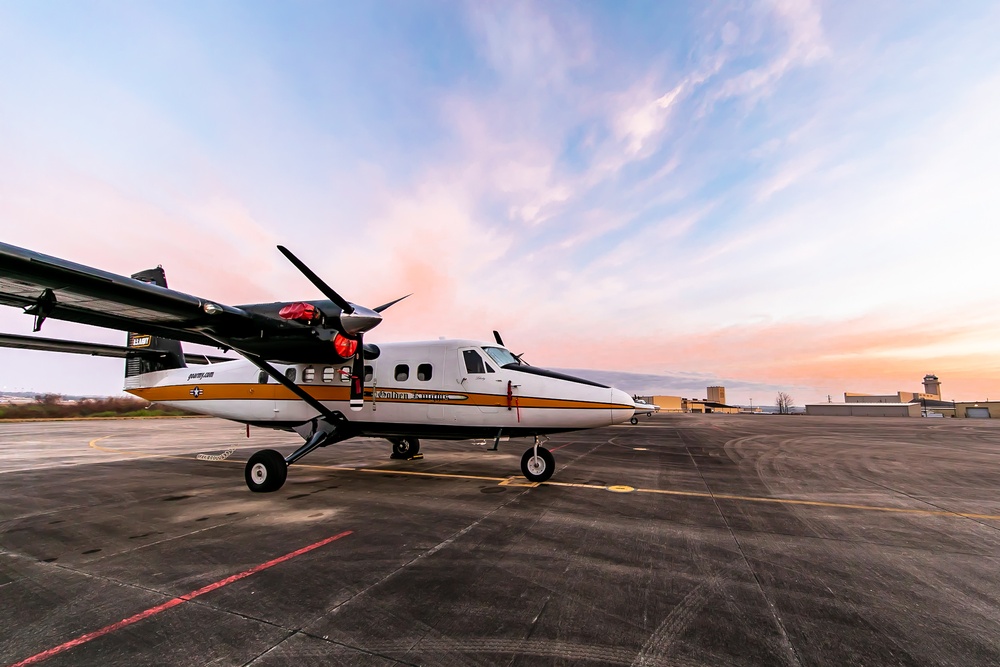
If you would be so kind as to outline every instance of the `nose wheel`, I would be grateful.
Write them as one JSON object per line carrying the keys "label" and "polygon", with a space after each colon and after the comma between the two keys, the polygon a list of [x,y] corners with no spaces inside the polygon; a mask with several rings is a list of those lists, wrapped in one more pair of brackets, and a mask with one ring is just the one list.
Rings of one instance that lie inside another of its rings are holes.
{"label": "nose wheel", "polygon": [[250,490],[254,492],[272,492],[278,490],[285,482],[287,475],[287,465],[283,456],[275,450],[262,450],[250,457],[245,468],[245,480]]}
{"label": "nose wheel", "polygon": [[545,482],[551,477],[555,469],[555,465],[554,456],[546,448],[539,446],[535,446],[525,451],[521,460],[521,471],[525,478],[532,482]]}

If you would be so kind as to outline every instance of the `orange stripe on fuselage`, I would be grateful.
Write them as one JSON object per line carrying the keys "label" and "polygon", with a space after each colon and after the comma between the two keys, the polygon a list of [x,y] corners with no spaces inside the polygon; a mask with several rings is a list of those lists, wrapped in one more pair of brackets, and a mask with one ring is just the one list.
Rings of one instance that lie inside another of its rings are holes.
{"label": "orange stripe on fuselage", "polygon": [[[299,400],[298,396],[284,386],[275,384],[237,383],[206,383],[162,386],[126,389],[127,392],[151,402],[172,402],[218,400]],[[508,408],[506,394],[481,394],[412,388],[392,388],[375,388],[376,391],[397,394],[411,394],[409,398],[376,398],[373,403],[422,404]],[[634,406],[613,403],[521,396],[515,396],[515,401],[511,406],[523,409],[536,408],[581,409],[629,409]],[[350,388],[345,386],[298,385],[317,400],[325,402],[347,402],[350,397]],[[372,401],[373,388],[365,387],[365,401]],[[447,398],[451,396],[463,398]]]}

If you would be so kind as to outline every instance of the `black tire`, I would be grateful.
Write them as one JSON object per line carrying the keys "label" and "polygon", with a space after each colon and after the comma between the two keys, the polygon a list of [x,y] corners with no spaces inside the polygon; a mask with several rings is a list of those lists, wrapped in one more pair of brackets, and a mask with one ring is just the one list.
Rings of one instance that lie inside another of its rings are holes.
{"label": "black tire", "polygon": [[250,491],[262,493],[276,491],[282,487],[287,477],[287,465],[282,455],[274,450],[261,450],[250,457],[245,468],[245,481]]}
{"label": "black tire", "polygon": [[630,424],[635,425],[637,425],[639,420],[638,419],[637,417],[633,416],[630,420]]}
{"label": "black tire", "polygon": [[537,447],[538,457],[534,462],[534,448],[532,447],[525,451],[521,460],[521,471],[525,478],[532,482],[544,482],[550,479],[555,469],[555,464],[554,457],[545,447]]}
{"label": "black tire", "polygon": [[416,438],[409,437],[395,440],[392,441],[393,454],[399,457],[404,457],[408,458],[418,454],[420,447],[419,440]]}

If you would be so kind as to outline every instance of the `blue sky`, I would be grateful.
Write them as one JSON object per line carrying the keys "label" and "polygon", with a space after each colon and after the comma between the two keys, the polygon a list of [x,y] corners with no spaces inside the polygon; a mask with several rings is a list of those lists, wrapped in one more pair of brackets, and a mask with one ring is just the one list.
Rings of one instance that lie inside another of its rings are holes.
{"label": "blue sky", "polygon": [[[494,327],[537,364],[723,379],[729,386],[787,388],[802,402],[850,391],[916,390],[924,372],[936,372],[959,399],[1000,395],[1000,317],[993,306],[999,205],[1000,9],[992,2],[762,2],[758,3],[442,3],[7,3],[0,6],[0,237],[4,241],[125,274],[163,263],[173,287],[233,304],[314,295],[273,246],[287,244],[352,300],[373,305],[415,291],[372,336],[384,341],[457,335],[488,339]],[[107,394],[121,387],[117,362],[2,351],[0,386]],[[44,333],[115,342],[119,334],[54,323]],[[24,333],[30,319],[8,309],[0,315],[0,330]]]}

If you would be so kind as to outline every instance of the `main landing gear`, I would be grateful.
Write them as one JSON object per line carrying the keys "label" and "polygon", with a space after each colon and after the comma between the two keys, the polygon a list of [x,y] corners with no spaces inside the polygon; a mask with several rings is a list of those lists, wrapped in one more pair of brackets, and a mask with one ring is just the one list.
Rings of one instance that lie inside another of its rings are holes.
{"label": "main landing gear", "polygon": [[419,439],[412,437],[405,437],[403,438],[396,438],[390,439],[392,446],[392,454],[391,458],[400,459],[409,459],[414,457],[419,453],[420,447]]}
{"label": "main landing gear", "polygon": [[268,449],[257,452],[248,460],[245,470],[245,480],[250,490],[256,492],[269,492],[278,490],[285,482],[287,475],[287,465],[283,456],[277,451]]}
{"label": "main landing gear", "polygon": [[306,442],[286,458],[278,452],[270,449],[258,451],[247,462],[245,469],[245,480],[249,489],[254,492],[272,492],[280,489],[286,480],[288,466],[316,449],[350,438],[355,434],[342,414],[333,412],[330,419],[318,419],[294,429],[306,438]]}
{"label": "main landing gear", "polygon": [[532,482],[539,483],[547,481],[551,477],[555,470],[555,462],[554,457],[549,450],[539,445],[539,439],[536,435],[534,445],[525,451],[521,460],[521,471],[525,478]]}

